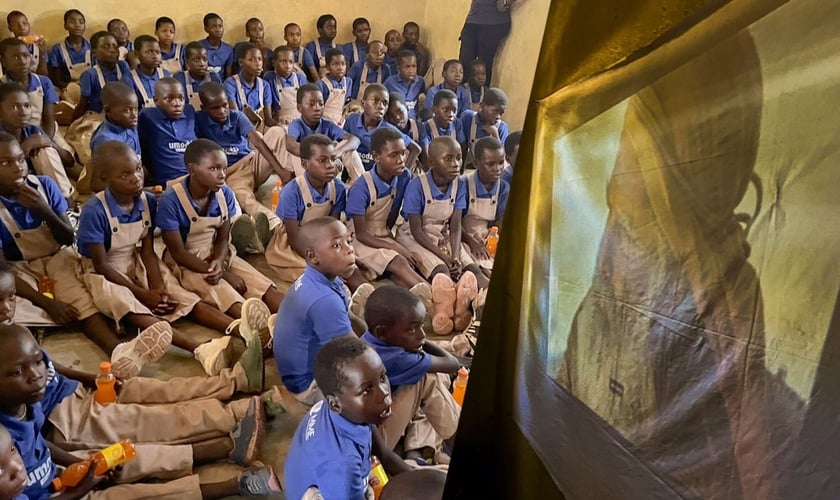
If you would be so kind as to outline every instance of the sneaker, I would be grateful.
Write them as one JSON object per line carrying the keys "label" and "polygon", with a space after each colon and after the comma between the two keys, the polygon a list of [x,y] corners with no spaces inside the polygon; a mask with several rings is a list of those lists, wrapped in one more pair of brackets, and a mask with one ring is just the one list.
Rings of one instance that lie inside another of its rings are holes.
{"label": "sneaker", "polygon": [[239,485],[240,495],[245,496],[264,496],[281,494],[283,491],[279,480],[273,470],[270,466],[266,466],[260,462],[255,462],[252,466],[242,472],[239,478]]}
{"label": "sneaker", "polygon": [[80,219],[80,215],[79,211],[67,209],[66,215],[70,223],[74,230],[74,232],[78,232]]}
{"label": "sneaker", "polygon": [[240,420],[235,429],[231,432],[230,436],[233,441],[233,449],[229,456],[230,461],[241,466],[246,466],[254,462],[261,446],[265,431],[265,417],[262,403],[259,396],[254,396],[250,398],[248,409],[245,416]]}
{"label": "sneaker", "polygon": [[193,353],[195,358],[202,366],[208,376],[213,376],[217,375],[224,369],[231,365],[233,349],[234,345],[230,336],[217,338],[198,346]]}
{"label": "sneaker", "polygon": [[459,331],[463,331],[468,328],[473,317],[471,306],[478,292],[478,286],[476,276],[470,271],[465,271],[462,275],[458,282],[456,289],[456,295],[454,321],[454,330]]}
{"label": "sneaker", "polygon": [[287,411],[283,405],[283,399],[282,392],[279,387],[275,385],[260,395],[261,400],[268,419],[272,419],[280,415],[286,414]]}
{"label": "sneaker", "polygon": [[363,319],[364,307],[368,299],[375,289],[373,285],[369,283],[362,283],[351,296],[351,303],[350,310],[355,314]]}
{"label": "sneaker", "polygon": [[409,291],[421,300],[426,310],[426,316],[423,325],[424,331],[432,331],[432,319],[433,311],[432,290],[430,285],[424,281],[413,286]]}
{"label": "sneaker", "polygon": [[252,338],[257,338],[262,349],[271,345],[271,333],[268,326],[268,319],[271,313],[267,305],[258,298],[248,298],[243,304],[241,308],[241,322],[239,326],[240,335],[245,341],[247,345]]}
{"label": "sneaker", "polygon": [[172,341],[172,330],[170,324],[165,321],[159,321],[144,330],[131,341],[117,345],[112,352],[111,357],[112,371],[118,379],[125,380],[135,377],[145,364],[156,361],[165,354]]}
{"label": "sneaker", "polygon": [[257,230],[253,219],[247,214],[242,214],[235,219],[231,226],[231,240],[238,253],[242,254],[253,253],[264,253],[265,249],[257,236]]}
{"label": "sneaker", "polygon": [[[246,375],[248,382],[247,390],[243,390],[243,392],[254,393],[258,393],[264,389],[265,367],[262,349],[258,342],[246,342],[246,347],[239,358],[238,362],[242,367]],[[229,340],[232,337],[223,337]]]}
{"label": "sneaker", "polygon": [[257,236],[264,248],[266,248],[273,234],[268,217],[264,212],[258,212],[252,216],[255,226]]}
{"label": "sneaker", "polygon": [[432,320],[432,327],[435,334],[442,335],[446,335],[452,332],[454,326],[453,319],[455,312],[456,290],[451,278],[446,273],[439,273],[434,276],[431,287],[433,305]]}

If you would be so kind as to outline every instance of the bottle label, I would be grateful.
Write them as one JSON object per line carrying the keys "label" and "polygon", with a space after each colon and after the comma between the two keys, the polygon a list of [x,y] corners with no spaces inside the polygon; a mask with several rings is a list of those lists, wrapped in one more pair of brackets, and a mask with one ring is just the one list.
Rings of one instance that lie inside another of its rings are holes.
{"label": "bottle label", "polygon": [[106,463],[109,470],[125,462],[125,452],[121,443],[117,443],[101,450],[101,453]]}
{"label": "bottle label", "polygon": [[369,483],[372,488],[376,491],[380,490],[390,481],[382,465],[378,463],[371,471],[369,478]]}

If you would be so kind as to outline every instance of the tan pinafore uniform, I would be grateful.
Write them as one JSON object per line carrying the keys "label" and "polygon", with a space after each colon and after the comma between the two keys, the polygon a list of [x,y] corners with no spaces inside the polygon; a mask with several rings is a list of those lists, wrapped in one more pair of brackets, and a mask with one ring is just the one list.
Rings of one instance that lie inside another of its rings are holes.
{"label": "tan pinafore uniform", "polygon": [[[447,254],[451,255],[449,236],[449,221],[453,213],[459,186],[459,179],[453,179],[450,184],[449,191],[449,197],[442,200],[437,200],[433,198],[428,174],[422,174],[419,178],[426,202],[425,208],[422,217],[423,228],[432,240],[437,240],[438,246]],[[435,268],[445,263],[433,253],[418,243],[411,234],[410,223],[407,221],[398,228],[396,239],[411,252],[414,257],[421,275],[428,278]],[[473,262],[462,246],[459,259],[462,265],[466,266]]]}
{"label": "tan pinafore uniform", "polygon": [[351,84],[346,76],[342,78],[345,85],[344,89],[335,87],[332,80],[325,76],[320,80],[329,88],[330,93],[324,105],[322,116],[343,127],[344,119],[343,114],[345,103],[347,99],[347,86]]}
{"label": "tan pinafore uniform", "polygon": [[[33,229],[22,230],[4,204],[0,201],[0,220],[13,236],[23,259],[19,261],[10,261],[15,276],[24,281],[37,290],[38,283],[43,276],[49,276],[53,281],[55,298],[76,308],[79,313],[79,319],[85,319],[99,312],[92,299],[82,283],[76,276],[79,257],[72,247],[62,247],[54,238],[49,228],[45,222]],[[16,300],[15,323],[27,326],[57,326],[45,311],[18,295]],[[39,179],[30,174],[27,179],[30,183],[34,183],[39,194],[47,201],[47,196]]]}
{"label": "tan pinafore uniform", "polygon": [[[136,68],[131,71],[131,77],[134,83],[142,98],[142,102],[140,104],[140,108],[148,108],[155,107],[154,99],[154,95],[149,95],[141,79],[140,78]],[[158,80],[165,77],[165,73],[163,67],[158,67],[156,71]]]}
{"label": "tan pinafore uniform", "polygon": [[[366,171],[360,176],[360,180],[364,181],[368,189],[370,200],[368,207],[364,215],[367,232],[376,237],[383,238],[393,238],[391,231],[387,226],[387,220],[397,193],[396,186],[392,187],[388,195],[379,198],[373,177],[372,171]],[[354,237],[353,246],[358,260],[375,275],[365,278],[374,279],[382,275],[391,261],[399,255],[396,251],[384,248],[374,248],[363,244]],[[348,230],[351,234],[355,233],[354,221],[351,217],[347,224]]]}
{"label": "tan pinafore uniform", "polygon": [[263,123],[264,121],[264,80],[260,77],[256,77],[254,85],[257,89],[260,106],[255,109],[249,105],[240,76],[237,74],[232,77],[236,86],[237,92],[241,106],[239,111],[243,112],[260,132],[264,131]]}
{"label": "tan pinafore uniform", "polygon": [[300,45],[297,51],[293,51],[293,55],[294,65],[295,71],[307,74],[306,70],[303,66],[305,59],[305,47]]}
{"label": "tan pinafore uniform", "polygon": [[[260,298],[273,286],[273,282],[235,254],[235,250],[230,246],[227,269],[244,280],[248,288],[244,297],[224,280],[213,286],[205,281],[205,274],[195,272],[177,265],[167,251],[164,254],[164,260],[178,278],[184,288],[195,293],[224,312],[237,303],[242,303],[247,298]],[[187,193],[183,181],[170,186],[175,192],[182,208],[191,220],[191,225],[184,245],[186,250],[200,259],[204,259],[212,254],[215,240],[219,229],[229,218],[227,203],[222,190],[215,192],[216,200],[220,208],[220,216],[202,216],[197,213]]]}
{"label": "tan pinafore uniform", "polygon": [[[85,166],[90,165],[92,154],[90,148],[90,142],[94,133],[104,120],[104,113],[91,111],[87,111],[86,113],[74,121],[68,128],[65,138],[75,151],[80,163]],[[106,84],[104,74],[98,64],[93,66],[93,68],[97,75],[100,93]],[[118,64],[116,67],[117,81],[121,81],[123,75]]]}
{"label": "tan pinafore uniform", "polygon": [[[294,251],[290,244],[285,222],[277,227],[265,253],[266,261],[275,271],[281,280],[289,283],[293,282],[303,273],[306,263],[304,259]],[[300,191],[306,207],[299,223],[301,225],[313,219],[330,215],[336,202],[337,194],[337,182],[333,180],[324,187],[328,192],[328,199],[321,203],[316,203],[313,198],[308,181],[305,174],[294,178]]]}
{"label": "tan pinafore uniform", "polygon": [[[462,231],[485,243],[491,227],[495,221],[501,184],[501,180],[497,181],[493,195],[489,198],[478,198],[477,193],[477,170],[463,176],[467,183],[469,200],[468,209],[462,220]],[[482,269],[493,270],[493,259],[478,259],[473,255],[468,245],[461,245],[471,257]]]}
{"label": "tan pinafore uniform", "polygon": [[479,102],[472,102],[472,95],[469,83],[465,84],[466,89],[470,92],[470,109],[477,112],[479,111],[481,103],[484,99],[485,89],[484,87],[481,88]]}
{"label": "tan pinafore uniform", "polygon": [[[185,73],[185,78],[186,86],[185,90],[187,94],[189,104],[192,105],[195,111],[198,111],[202,109],[200,97],[198,91],[193,90],[193,85],[190,80],[192,78],[186,70]],[[205,77],[199,84],[199,89],[205,83],[212,81],[209,72]]]}
{"label": "tan pinafore uniform", "polygon": [[[327,65],[325,55],[322,51],[320,42],[317,38],[314,42],[314,45],[319,66],[319,77],[323,78],[327,73]],[[331,44],[331,48],[337,48],[334,40]]]}
{"label": "tan pinafore uniform", "polygon": [[[361,102],[364,96],[365,89],[372,83],[368,83],[367,80],[368,74],[370,69],[366,61],[361,72],[359,87],[357,97],[353,102]],[[377,73],[376,84],[382,84],[382,79],[384,62],[380,67]],[[354,49],[355,51],[355,44]]]}
{"label": "tan pinafore uniform", "polygon": [[64,62],[68,70],[70,77],[70,81],[65,89],[59,89],[61,99],[69,102],[76,106],[79,102],[81,94],[81,90],[78,82],[85,71],[91,67],[92,48],[86,52],[84,61],[79,63],[73,64],[66,46],[66,40],[62,40],[59,44],[60,51]]}
{"label": "tan pinafore uniform", "polygon": [[160,68],[167,71],[173,75],[178,72],[182,71],[181,60],[181,53],[183,49],[183,45],[181,44],[173,43],[175,47],[175,53],[173,57],[169,59],[162,59],[161,63]]}
{"label": "tan pinafore uniform", "polygon": [[[429,127],[430,133],[433,139],[440,137],[439,129],[432,117],[425,122]],[[452,138],[457,140],[457,130],[454,126],[449,133],[448,136]]]}
{"label": "tan pinafore uniform", "polygon": [[[300,118],[301,114],[297,109],[297,92],[300,87],[300,81],[298,73],[294,73],[293,76],[294,85],[290,87],[283,87],[282,84],[275,79],[275,84],[280,100],[279,107],[280,109],[278,119],[282,126],[286,126],[294,120]],[[278,76],[277,79],[282,78]]]}
{"label": "tan pinafore uniform", "polygon": [[[113,216],[106,200],[105,192],[100,192],[95,195],[101,203],[109,222],[111,237],[111,245],[106,255],[107,262],[117,271],[136,284],[144,288],[149,289],[147,272],[139,251],[141,243],[147,236],[152,225],[152,217],[146,195],[140,196],[139,201],[143,206],[140,220],[128,223],[121,223],[118,218]],[[107,316],[119,322],[128,313],[155,316],[128,288],[110,281],[104,276],[96,272],[92,259],[82,256],[80,269],[82,280],[90,292],[98,309]],[[159,260],[162,282],[168,294],[178,305],[175,311],[161,318],[171,322],[188,315],[201,299],[196,295],[182,288],[170,270]]]}
{"label": "tan pinafore uniform", "polygon": [[[42,120],[44,104],[44,97],[45,95],[42,83],[38,75],[33,73],[29,75],[30,79],[34,78],[37,84],[37,88],[31,91],[27,91],[27,95],[30,103],[31,115],[26,124],[35,126],[42,127]],[[29,87],[29,82],[16,82],[9,79],[8,76],[0,76],[0,82],[7,83],[17,83],[26,89]]]}

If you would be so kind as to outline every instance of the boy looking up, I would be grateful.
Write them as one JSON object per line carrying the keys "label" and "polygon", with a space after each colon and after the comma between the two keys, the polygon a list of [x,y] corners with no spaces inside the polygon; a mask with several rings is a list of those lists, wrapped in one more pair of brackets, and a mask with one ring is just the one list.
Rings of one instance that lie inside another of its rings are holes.
{"label": "boy looking up", "polygon": [[155,92],[155,107],[142,109],[138,121],[138,133],[140,138],[144,164],[148,167],[151,179],[147,179],[150,185],[166,185],[171,181],[187,174],[183,159],[184,152],[189,144],[196,139],[195,128],[195,112],[192,107],[186,105],[182,86],[175,78],[163,78],[156,83]]}
{"label": "boy looking up", "polygon": [[417,107],[419,98],[425,91],[425,83],[422,76],[418,76],[417,58],[414,52],[403,50],[399,52],[398,61],[398,74],[390,76],[383,85],[391,91],[401,93],[405,98],[409,118],[416,119],[419,111]]}
{"label": "boy looking up", "polygon": [[231,75],[234,57],[233,47],[222,40],[224,33],[224,23],[222,19],[218,14],[212,12],[205,15],[203,19],[204,30],[208,36],[199,42],[206,48],[209,64],[208,71],[212,73],[216,73],[223,79]]}
{"label": "boy looking up", "polygon": [[201,109],[201,104],[199,94],[200,87],[205,83],[212,81],[219,83],[223,83],[218,73],[209,72],[209,67],[207,53],[207,49],[199,42],[191,42],[185,46],[185,64],[186,70],[175,74],[174,76],[181,84],[185,90],[188,98],[188,102],[196,112]]}
{"label": "boy looking up", "polygon": [[337,32],[337,22],[335,17],[330,14],[324,14],[319,17],[316,24],[319,36],[317,39],[307,44],[306,49],[309,53],[312,59],[311,61],[312,65],[307,67],[311,81],[316,82],[327,72],[325,55],[328,50],[332,48],[336,48],[335,39]]}
{"label": "boy looking up", "polygon": [[353,41],[341,47],[344,52],[348,67],[352,67],[352,65],[359,61],[364,61],[369,47],[368,43],[371,32],[371,27],[369,21],[365,18],[355,18],[352,25],[352,32],[355,38]]}
{"label": "boy looking up", "polygon": [[118,58],[120,61],[124,61],[128,60],[129,65],[136,65],[136,59],[128,57],[133,51],[133,45],[130,39],[130,31],[125,22],[118,18],[114,18],[109,21],[106,26],[107,32],[114,36],[117,43],[118,51]]}
{"label": "boy looking up", "polygon": [[155,107],[155,91],[156,83],[162,79],[170,77],[170,73],[161,67],[161,52],[158,42],[154,37],[147,35],[141,35],[134,40],[135,55],[138,59],[138,65],[127,74],[123,76],[123,82],[133,88],[137,94],[141,108]]}

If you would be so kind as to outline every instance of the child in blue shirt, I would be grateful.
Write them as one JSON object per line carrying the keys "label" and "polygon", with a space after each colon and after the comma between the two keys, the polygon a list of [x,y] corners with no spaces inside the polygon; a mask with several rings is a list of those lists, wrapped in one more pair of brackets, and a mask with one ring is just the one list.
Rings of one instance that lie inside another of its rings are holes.
{"label": "child in blue shirt", "polygon": [[170,73],[161,67],[161,54],[158,42],[155,38],[149,35],[141,35],[135,39],[134,46],[136,56],[139,62],[136,68],[124,75],[122,81],[134,89],[138,96],[138,101],[141,108],[150,108],[155,106],[155,87],[157,82],[164,78],[171,77]]}
{"label": "child in blue shirt", "polygon": [[366,18],[361,17],[354,19],[352,25],[352,32],[355,38],[353,41],[342,46],[342,50],[347,61],[347,66],[351,67],[357,62],[365,60],[369,46],[369,40],[371,32],[371,26],[369,22]]}
{"label": "child in blue shirt", "polygon": [[196,112],[201,109],[201,104],[199,94],[200,87],[205,83],[212,82],[223,83],[218,73],[209,72],[207,49],[199,42],[190,42],[185,46],[184,53],[186,70],[176,73],[174,76],[181,84],[185,90],[188,102]]}
{"label": "child in blue shirt", "polygon": [[32,72],[32,57],[25,43],[19,39],[10,37],[0,41],[0,65],[5,70],[5,74],[0,81],[12,83],[20,83],[29,97],[32,114],[27,124],[39,126],[51,137],[55,136],[57,129],[55,118],[55,106],[58,102],[58,96],[52,83],[48,77]]}
{"label": "child in blue shirt", "polygon": [[[31,56],[30,61],[30,69],[31,73],[47,76],[48,72],[48,65],[47,67],[48,54],[45,37],[37,34],[33,34],[31,25],[26,15],[22,11],[12,10],[6,15],[7,25],[12,37],[20,41],[28,39],[25,45]],[[5,65],[0,65],[0,73],[2,73],[2,69]]]}
{"label": "child in blue shirt", "polygon": [[470,94],[468,89],[461,85],[463,78],[463,67],[460,61],[456,59],[450,59],[445,62],[443,66],[443,82],[440,84],[428,89],[424,103],[424,118],[430,118],[435,94],[442,89],[447,89],[455,93],[457,99],[457,116],[460,117],[465,110],[469,109],[470,99]]}
{"label": "child in blue shirt", "polygon": [[400,32],[392,29],[387,32],[384,39],[386,48],[387,49],[384,62],[389,68],[391,75],[398,75],[398,70],[397,66],[398,60],[398,56],[403,43],[403,39]]}
{"label": "child in blue shirt", "polygon": [[473,160],[473,148],[476,141],[483,137],[492,137],[504,144],[509,132],[508,124],[502,120],[508,102],[506,94],[499,88],[489,88],[485,93],[484,98],[477,112],[470,110],[465,111],[461,117],[462,128],[467,139],[468,152],[466,163],[471,164]]}
{"label": "child in blue shirt", "polygon": [[184,90],[181,84],[175,78],[163,78],[157,82],[155,90],[155,107],[142,109],[138,119],[138,131],[140,138],[144,164],[150,171],[149,185],[164,185],[187,174],[183,159],[184,152],[189,144],[196,139],[195,128],[195,112],[192,107],[185,104]]}
{"label": "child in blue shirt", "polygon": [[300,117],[300,113],[297,109],[297,92],[300,87],[307,84],[307,76],[297,68],[294,58],[294,52],[289,46],[280,46],[275,49],[275,54],[273,70],[266,72],[263,76],[272,94],[272,113],[279,125],[286,127],[294,120]]}
{"label": "child in blue shirt", "polygon": [[420,41],[420,27],[416,22],[410,21],[404,24],[402,35],[403,42],[400,49],[410,51],[415,54],[417,61],[417,67],[418,73],[424,75],[428,72],[430,60],[430,55],[429,51]]}
{"label": "child in blue shirt", "polygon": [[[422,409],[423,413],[438,437],[438,443],[452,438],[456,432],[461,409],[449,393],[450,375],[458,371],[460,365],[457,359],[435,343],[426,341],[423,325],[426,312],[423,302],[416,296],[403,288],[392,286],[383,286],[374,291],[366,301],[364,316],[369,329],[361,338],[373,347],[383,362],[391,387],[393,400],[391,417],[378,427],[384,436],[387,447],[392,449],[403,436],[412,419]],[[406,441],[404,446],[406,459],[422,459],[422,450],[416,448],[417,444]]]}
{"label": "child in blue shirt", "polygon": [[106,28],[107,32],[114,36],[117,43],[118,51],[118,59],[121,61],[126,61],[130,65],[136,65],[136,59],[128,57],[133,51],[133,45],[130,39],[130,31],[127,25],[122,19],[115,18],[108,21]]}
{"label": "child in blue shirt", "polygon": [[272,94],[265,80],[259,76],[263,70],[263,61],[262,50],[254,44],[246,43],[240,47],[239,60],[240,71],[223,82],[231,110],[244,112],[254,125],[262,129],[276,125],[273,115],[273,103]]}
{"label": "child in blue shirt", "polygon": [[208,71],[212,73],[217,73],[223,79],[232,75],[232,66],[235,58],[232,46],[222,40],[224,33],[224,23],[221,17],[217,13],[210,12],[205,15],[203,19],[204,30],[208,36],[199,42],[206,48],[209,66]]}
{"label": "child in blue shirt", "polygon": [[127,63],[119,60],[116,40],[109,32],[101,31],[94,34],[91,38],[91,46],[95,56],[96,64],[82,74],[79,82],[81,90],[81,99],[74,111],[74,119],[79,119],[88,111],[95,113],[102,113],[103,107],[101,94],[106,83],[119,81],[131,71]]}
{"label": "child in blue shirt", "polygon": [[504,142],[504,146],[506,158],[506,164],[501,179],[512,186],[512,177],[518,155],[522,132],[519,130],[508,135],[507,139]]}
{"label": "child in blue shirt", "polygon": [[325,100],[323,116],[340,126],[344,123],[343,114],[345,105],[350,99],[352,92],[352,81],[346,75],[347,65],[343,52],[338,49],[329,49],[326,53],[325,57],[327,73],[316,83]]}
{"label": "child in blue shirt", "polygon": [[456,119],[457,111],[460,100],[455,93],[448,89],[443,89],[434,94],[432,110],[432,117],[424,122],[420,127],[421,137],[420,143],[424,150],[424,160],[428,164],[428,147],[432,140],[438,137],[447,136],[456,140],[461,146],[464,151],[466,147],[466,139],[462,129],[460,121]]}
{"label": "child in blue shirt", "polygon": [[327,63],[325,57],[326,53],[329,49],[336,48],[335,38],[337,33],[337,22],[335,17],[330,14],[325,14],[318,17],[316,24],[319,36],[316,40],[310,42],[305,46],[310,55],[312,65],[307,67],[311,81],[316,82],[327,73]]}
{"label": "child in blue shirt", "polygon": [[[102,101],[105,120],[94,132],[90,142],[91,158],[95,157],[97,149],[107,141],[118,141],[126,144],[133,150],[139,160],[142,160],[140,140],[137,132],[138,108],[136,93],[122,82],[108,82],[102,92]],[[77,183],[77,189],[84,194],[102,191],[106,186],[106,181],[97,167],[92,160],[85,168]]]}
{"label": "child in blue shirt", "polygon": [[[409,221],[398,229],[396,240],[411,251],[418,269],[432,284],[433,314],[431,323],[436,334],[444,335],[454,330],[463,331],[468,327],[472,316],[470,306],[478,291],[476,276],[480,271],[462,245],[461,224],[462,214],[467,205],[466,188],[459,179],[462,158],[460,145],[450,137],[438,137],[431,142],[429,148],[430,172],[416,176],[409,182],[403,202],[403,217]],[[453,280],[458,280],[457,290]]]}
{"label": "child in blue shirt", "polygon": [[[362,95],[362,113],[355,113],[348,116],[344,125],[344,130],[359,139],[359,145],[357,149],[365,171],[371,170],[374,164],[371,146],[371,137],[376,130],[385,127],[396,128],[385,120],[385,114],[389,108],[390,95],[386,88],[379,84],[370,84]],[[421,148],[407,135],[403,134],[408,153],[406,165],[413,165],[421,152]]]}
{"label": "child in blue shirt", "polygon": [[91,56],[92,56],[90,43],[84,37],[86,23],[84,15],[78,9],[70,9],[64,13],[64,29],[68,31],[68,36],[62,41],[54,45],[50,52],[48,62],[49,76],[55,86],[60,89],[62,99],[67,101],[74,105],[79,102],[79,91],[78,82],[83,72],[90,68],[92,63]]}
{"label": "child in blue shirt", "polygon": [[401,93],[404,96],[409,118],[416,119],[420,110],[418,108],[418,101],[420,97],[425,91],[425,83],[422,76],[418,76],[417,58],[413,52],[406,50],[402,50],[399,54],[397,62],[398,74],[392,76],[387,79],[384,85],[389,91]]}
{"label": "child in blue shirt", "polygon": [[309,68],[314,66],[314,62],[312,56],[308,50],[301,45],[302,37],[302,32],[299,25],[295,23],[288,23],[284,28],[284,39],[287,45],[293,52],[294,63],[296,71],[305,73],[309,72]]}
{"label": "child in blue shirt", "polygon": [[[245,33],[248,39],[247,41],[236,43],[233,48],[234,52],[234,62],[232,72],[235,74],[239,72],[240,66],[238,60],[242,57],[244,45],[249,43],[254,45],[260,50],[264,64],[264,68],[273,68],[275,53],[266,45],[264,25],[259,18],[253,17],[247,20],[245,26]],[[261,71],[260,76],[263,76]]]}
{"label": "child in blue shirt", "polygon": [[386,52],[384,44],[380,41],[374,41],[369,44],[366,58],[356,61],[349,70],[348,75],[352,82],[352,99],[359,99],[364,93],[368,85],[374,83],[381,84],[391,76],[390,69],[388,66],[383,64]]}
{"label": "child in blue shirt", "polygon": [[469,108],[474,111],[478,111],[484,98],[485,91],[487,90],[486,81],[486,64],[482,61],[477,59],[469,63],[468,74],[468,78],[464,86],[470,94]]}
{"label": "child in blue shirt", "polygon": [[24,496],[23,492],[27,485],[28,476],[20,453],[7,429],[0,423],[0,499],[5,500],[28,500],[28,497]]}
{"label": "child in blue shirt", "polygon": [[158,18],[155,22],[155,36],[158,40],[161,53],[161,67],[173,75],[183,70],[185,59],[184,44],[179,44],[174,41],[176,32],[176,27],[175,22],[170,18],[165,16]]}

